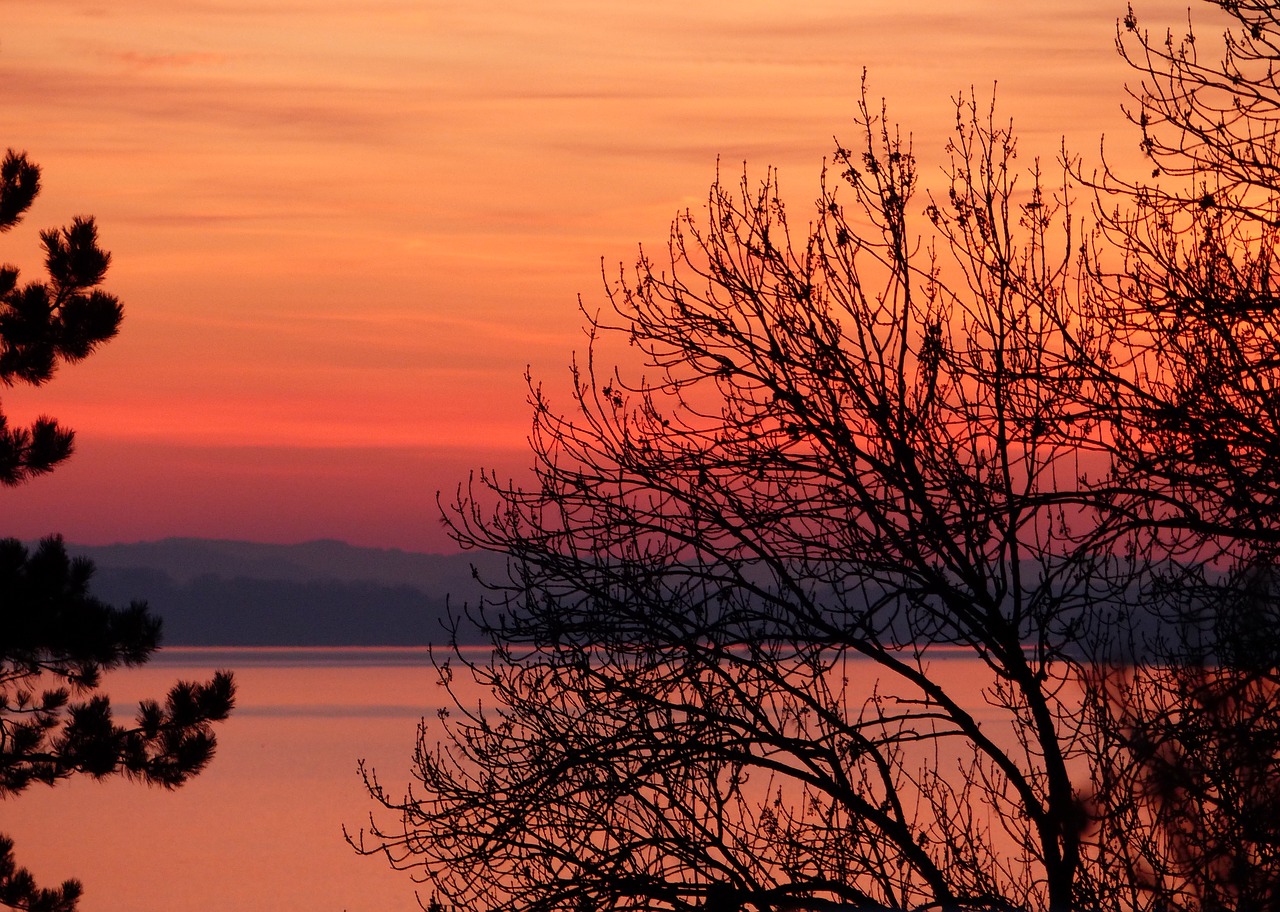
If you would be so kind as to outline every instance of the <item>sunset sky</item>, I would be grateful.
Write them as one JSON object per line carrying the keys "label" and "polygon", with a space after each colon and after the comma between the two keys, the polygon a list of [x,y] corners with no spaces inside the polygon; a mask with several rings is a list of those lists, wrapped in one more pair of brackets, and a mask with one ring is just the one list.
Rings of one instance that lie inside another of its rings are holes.
{"label": "sunset sky", "polygon": [[[114,258],[107,285],[127,307],[121,337],[41,390],[4,390],[3,408],[19,421],[47,412],[78,430],[78,454],[56,474],[6,493],[6,534],[30,537],[60,531],[72,542],[102,543],[184,535],[290,542],[326,536],[372,546],[448,551],[434,499],[481,464],[520,469],[528,420],[524,369],[562,389],[571,353],[583,345],[576,295],[599,301],[600,265],[632,260],[638,243],[660,248],[676,210],[700,206],[714,171],[777,166],[795,219],[811,199],[833,136],[847,136],[864,66],[871,91],[912,134],[926,182],[937,185],[954,94],[973,85],[984,99],[998,80],[999,110],[1015,120],[1023,160],[1055,157],[1062,141],[1093,162],[1101,135],[1119,159],[1136,144],[1119,111],[1127,74],[1112,45],[1124,0],[1009,3],[1005,0],[791,0],[506,3],[501,0],[244,0],[83,2],[0,0],[0,145],[24,149],[44,168],[43,191],[22,227],[0,237],[0,257],[38,278],[38,231],[92,213]],[[1185,3],[1136,3],[1139,19],[1156,31],[1185,22]]]}

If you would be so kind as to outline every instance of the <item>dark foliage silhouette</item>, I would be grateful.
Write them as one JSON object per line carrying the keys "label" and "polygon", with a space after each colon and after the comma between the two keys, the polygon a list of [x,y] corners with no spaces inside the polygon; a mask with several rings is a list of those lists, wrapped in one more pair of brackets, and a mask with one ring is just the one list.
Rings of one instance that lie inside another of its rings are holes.
{"label": "dark foliage silhouette", "polygon": [[[118,299],[96,288],[103,281],[111,256],[99,247],[93,218],[76,218],[69,227],[41,232],[49,281],[20,284],[17,268],[0,266],[0,381],[7,387],[18,383],[40,385],[53,377],[59,363],[79,361],[116,334],[123,313]],[[46,416],[38,419],[29,427],[10,427],[6,416],[0,411],[0,484],[15,485],[48,471],[71,455],[74,434]],[[0,165],[0,233],[18,224],[39,191],[40,169],[23,154],[9,150]]]}
{"label": "dark foliage silhouette", "polygon": [[[0,540],[0,799],[8,799],[35,784],[52,785],[75,774],[101,778],[117,775],[168,788],[179,786],[206,766],[216,747],[212,724],[227,718],[235,702],[232,675],[220,671],[208,682],[177,682],[162,701],[143,701],[130,724],[118,723],[108,698],[99,692],[102,672],[143,664],[159,645],[160,623],[139,601],[124,609],[114,608],[91,596],[92,562],[70,557],[60,537],[54,535],[31,550],[15,539]],[[94,288],[103,280],[110,258],[98,245],[92,219],[76,219],[68,229],[42,232],[49,282],[18,286],[16,269],[0,267],[0,378],[6,383],[41,384],[52,377],[59,363],[81,360],[116,332],[123,312],[117,299]],[[0,483],[16,485],[48,471],[71,455],[72,434],[51,419],[40,418],[29,428],[11,428],[0,413]],[[0,905],[32,912],[74,912],[83,888],[74,879],[52,888],[39,887],[30,873],[16,864],[13,840],[0,836]],[[14,226],[34,200],[39,186],[39,168],[11,150],[0,165],[0,231]]]}

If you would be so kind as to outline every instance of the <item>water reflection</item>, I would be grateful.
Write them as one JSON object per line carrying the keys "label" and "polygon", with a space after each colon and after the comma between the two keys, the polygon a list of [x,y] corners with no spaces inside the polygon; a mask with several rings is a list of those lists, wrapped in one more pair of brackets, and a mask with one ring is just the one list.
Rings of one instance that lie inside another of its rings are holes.
{"label": "water reflection", "polygon": [[[311,912],[317,909],[416,910],[415,883],[376,860],[357,857],[342,839],[342,824],[359,829],[371,807],[356,768],[362,758],[389,780],[408,781],[418,721],[449,703],[425,649],[168,649],[148,666],[110,678],[111,693],[122,703],[147,695],[178,677],[205,678],[215,668],[233,667],[241,684],[241,705],[220,734],[219,755],[206,773],[175,793],[143,789],[125,782],[71,781],[3,803],[4,829],[16,839],[24,861],[46,882],[77,875],[87,884],[82,912],[162,909],[185,912],[225,907]],[[1129,817],[1112,830],[1115,863],[1140,887],[1142,859],[1182,860],[1182,888],[1192,892],[1230,877],[1193,880],[1185,872],[1227,870],[1207,854],[1228,844],[1214,828],[1249,821],[1270,821],[1264,837],[1274,833],[1280,794],[1275,772],[1280,743],[1280,691],[1275,685],[1227,694],[1222,673],[1184,667],[1175,671],[1116,671],[1096,693],[1106,696],[1128,765],[1109,767],[1105,799],[1113,802],[1124,788],[1137,799],[1122,804]],[[973,709],[990,726],[999,718],[983,701],[981,675],[974,660],[948,656],[932,669],[958,687],[967,680]],[[1254,873],[1274,884],[1276,841],[1256,838],[1238,858],[1252,859]],[[1255,769],[1258,788],[1246,798],[1222,791],[1226,782],[1241,781],[1237,768]],[[1132,841],[1153,815],[1168,818],[1160,846]],[[1198,781],[1170,783],[1172,774],[1199,776]],[[1254,768],[1240,761],[1241,750],[1254,751]],[[1152,745],[1147,754],[1132,751],[1142,737]],[[479,703],[484,693],[465,695]]]}
{"label": "water reflection", "polygon": [[269,908],[280,911],[417,909],[413,882],[353,853],[342,839],[341,824],[358,825],[367,817],[368,800],[356,771],[361,757],[399,775],[407,775],[418,720],[443,701],[425,650],[343,650],[162,649],[149,665],[108,677],[106,686],[122,707],[180,678],[207,678],[213,668],[234,667],[240,689],[238,709],[219,732],[219,752],[208,770],[179,791],[163,792],[123,781],[94,782],[75,778],[52,789],[33,789],[3,804],[3,831],[11,835],[24,862],[42,882],[57,882],[74,875],[86,884],[81,912],[134,912],[157,909],[194,912],[217,908]]}

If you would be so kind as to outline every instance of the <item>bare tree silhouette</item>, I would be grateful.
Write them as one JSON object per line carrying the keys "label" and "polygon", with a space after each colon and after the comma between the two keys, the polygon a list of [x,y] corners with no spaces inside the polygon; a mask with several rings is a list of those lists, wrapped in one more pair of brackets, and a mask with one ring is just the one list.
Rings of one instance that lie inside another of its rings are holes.
{"label": "bare tree silhouette", "polygon": [[[704,213],[679,216],[662,262],[642,252],[634,270],[606,280],[607,306],[583,308],[590,341],[565,412],[532,383],[534,483],[523,487],[482,472],[445,509],[460,544],[509,555],[509,574],[476,613],[495,644],[491,662],[443,661],[443,680],[467,673],[491,696],[422,724],[412,791],[402,797],[365,770],[372,797],[387,811],[351,840],[429,884],[431,903],[504,912],[567,910],[1109,909],[1274,909],[1275,769],[1280,732],[1274,625],[1279,384],[1272,268],[1275,246],[1274,14],[1265,3],[1218,3],[1238,20],[1218,65],[1201,64],[1195,39],[1152,41],[1132,12],[1119,24],[1120,50],[1140,74],[1131,112],[1154,168],[1150,182],[1086,175],[1074,160],[1051,182],[1035,162],[1019,171],[1012,131],[969,101],[960,103],[945,187],[922,195],[912,146],[862,97],[857,148],[839,147],[804,230],[793,227],[772,171],[759,183],[713,184]],[[1070,204],[1073,180],[1096,193],[1095,226],[1085,232]],[[984,671],[970,680],[947,672],[955,655]]]}
{"label": "bare tree silhouette", "polygon": [[1133,908],[1270,910],[1280,906],[1276,772],[1280,754],[1280,650],[1276,578],[1280,480],[1280,328],[1274,272],[1280,209],[1277,176],[1280,91],[1274,71],[1280,26],[1272,3],[1215,2],[1227,19],[1220,35],[1198,34],[1190,21],[1176,30],[1149,32],[1131,7],[1118,29],[1117,46],[1138,75],[1128,110],[1152,168],[1148,178],[1126,181],[1107,170],[1096,182],[1102,255],[1095,256],[1091,290],[1098,322],[1115,341],[1109,363],[1093,362],[1101,385],[1110,389],[1113,503],[1131,516],[1138,534],[1169,554],[1148,604],[1164,620],[1163,635],[1148,641],[1146,664],[1096,669],[1086,694],[1102,750],[1093,767],[1100,789],[1099,838]]}
{"label": "bare tree silhouette", "polygon": [[[514,912],[566,908],[1077,908],[1093,900],[1080,876],[1084,815],[1072,776],[1081,751],[1072,682],[1077,643],[1105,622],[1130,583],[1135,555],[1116,557],[1107,522],[1081,522],[1092,496],[1077,485],[1097,421],[1081,408],[1090,381],[1053,342],[1077,280],[1070,211],[1034,169],[1019,175],[1011,132],[968,101],[960,109],[945,197],[916,200],[917,166],[909,144],[863,102],[860,151],[839,148],[808,229],[795,236],[772,172],[758,185],[712,186],[705,217],[680,216],[662,267],[642,253],[634,273],[612,282],[604,313],[587,312],[592,348],[575,370],[575,408],[563,417],[534,386],[536,485],[525,490],[486,476],[461,493],[448,518],[460,543],[510,554],[511,577],[482,616],[499,653],[493,663],[468,668],[494,694],[492,708],[458,707],[435,747],[426,728],[415,763],[424,788],[400,800],[369,778],[373,796],[400,815],[402,829],[378,826],[356,842],[427,878],[442,903]],[[602,347],[618,339],[641,354],[647,374],[634,381],[596,369]],[[940,669],[956,653],[980,660],[984,681],[949,681]],[[919,243],[920,226],[938,233],[940,251]]]}

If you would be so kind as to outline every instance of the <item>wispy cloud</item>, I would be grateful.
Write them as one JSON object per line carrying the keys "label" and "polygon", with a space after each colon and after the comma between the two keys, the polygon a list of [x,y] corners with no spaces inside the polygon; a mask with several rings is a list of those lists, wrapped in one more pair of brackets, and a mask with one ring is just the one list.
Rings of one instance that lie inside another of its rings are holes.
{"label": "wispy cloud", "polygon": [[148,70],[152,69],[187,68],[198,66],[215,66],[227,63],[231,59],[231,55],[207,52],[189,52],[149,53],[132,50],[103,52],[108,61],[122,64],[131,69]]}
{"label": "wispy cloud", "polygon": [[[1003,0],[857,0],[605,3],[591,0],[201,0],[117,0],[111,3],[8,3],[0,49],[0,145],[24,146],[46,167],[45,191],[30,230],[82,209],[97,214],[116,257],[109,283],[124,296],[128,316],[122,338],[48,388],[89,443],[95,433],[144,441],[146,453],[168,453],[155,443],[206,440],[412,443],[434,438],[487,449],[520,446],[527,426],[522,372],[530,361],[556,372],[581,345],[575,295],[599,302],[601,256],[610,275],[641,239],[659,251],[676,209],[701,206],[719,156],[722,174],[734,182],[745,158],[752,174],[777,163],[796,212],[807,203],[834,133],[845,138],[866,65],[872,91],[916,139],[924,182],[937,179],[955,92],[1000,80],[1001,110],[1018,117],[1023,157],[1056,155],[1061,132],[1094,149],[1098,132],[1117,124],[1123,70],[1113,53],[1114,0],[1011,6]],[[6,234],[0,260],[38,254],[38,238]],[[357,506],[370,512],[400,509],[388,470],[384,502],[372,493]],[[167,456],[169,468],[198,488],[200,473]],[[1154,0],[1178,24],[1185,0]]]}

